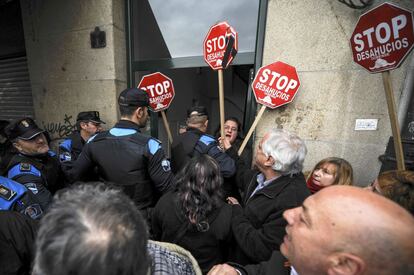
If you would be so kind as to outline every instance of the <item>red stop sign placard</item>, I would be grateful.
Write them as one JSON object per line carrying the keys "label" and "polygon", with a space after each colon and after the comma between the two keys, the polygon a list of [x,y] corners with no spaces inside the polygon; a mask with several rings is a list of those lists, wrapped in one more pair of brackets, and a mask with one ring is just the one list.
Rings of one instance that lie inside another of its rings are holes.
{"label": "red stop sign placard", "polygon": [[137,88],[145,90],[149,96],[150,104],[151,109],[155,112],[161,111],[167,109],[171,103],[175,95],[175,93],[172,80],[170,78],[159,72],[158,72],[147,75],[145,75],[141,80],[137,87]]}
{"label": "red stop sign placard", "polygon": [[260,68],[252,84],[252,88],[257,102],[270,108],[274,109],[278,107],[291,102],[294,98],[300,85],[300,82],[295,67],[279,61]]}
{"label": "red stop sign placard", "polygon": [[393,69],[399,66],[402,61],[412,48],[414,43],[413,17],[411,11],[402,8],[390,3],[385,3],[363,14],[359,19],[350,40],[351,47],[354,61],[372,73],[380,72]]}
{"label": "red stop sign placard", "polygon": [[[237,33],[228,23],[224,21],[214,25],[211,27],[204,40],[203,47],[203,53],[205,62],[214,70],[223,69],[222,62],[224,55],[226,47],[226,37],[231,35],[235,38],[233,47],[237,52],[238,48],[238,37]],[[230,55],[228,61],[226,65],[231,63],[234,57],[235,56]]]}

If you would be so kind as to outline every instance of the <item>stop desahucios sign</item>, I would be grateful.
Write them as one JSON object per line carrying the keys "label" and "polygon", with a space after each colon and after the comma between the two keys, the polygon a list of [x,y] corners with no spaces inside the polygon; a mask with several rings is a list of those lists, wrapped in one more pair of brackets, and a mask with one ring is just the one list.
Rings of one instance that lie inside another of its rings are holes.
{"label": "stop desahucios sign", "polygon": [[371,73],[375,73],[393,69],[398,67],[413,47],[414,41],[413,18],[412,12],[390,3],[385,3],[361,15],[352,34],[350,41],[351,47],[353,54],[353,60]]}
{"label": "stop desahucios sign", "polygon": [[167,109],[171,103],[175,95],[173,83],[171,79],[160,72],[145,75],[141,80],[137,88],[145,90],[149,96],[150,105],[151,109],[155,112],[161,111]]}
{"label": "stop desahucios sign", "polygon": [[300,85],[300,82],[295,67],[279,61],[260,68],[258,71],[252,84],[252,88],[257,102],[270,108],[274,109],[291,102],[294,98]]}
{"label": "stop desahucios sign", "polygon": [[214,25],[210,28],[204,40],[203,47],[203,53],[205,62],[209,64],[209,65],[213,70],[217,70],[222,69],[232,62],[234,55],[230,54],[227,60],[223,67],[223,58],[225,55],[226,47],[228,42],[228,38],[232,35],[233,43],[232,47],[237,53],[238,47],[238,37],[237,33],[228,23],[224,21]]}

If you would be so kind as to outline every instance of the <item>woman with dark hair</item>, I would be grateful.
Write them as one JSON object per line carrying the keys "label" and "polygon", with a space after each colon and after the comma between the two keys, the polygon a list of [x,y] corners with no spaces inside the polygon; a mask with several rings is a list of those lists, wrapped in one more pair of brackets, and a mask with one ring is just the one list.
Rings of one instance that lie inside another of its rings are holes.
{"label": "woman with dark hair", "polygon": [[156,240],[175,243],[190,251],[197,260],[203,272],[207,273],[210,268],[215,264],[227,261],[226,251],[231,237],[231,229],[232,207],[223,201],[221,188],[222,180],[219,167],[216,161],[211,157],[207,155],[201,155],[194,158],[184,166],[177,176],[177,186],[175,191],[165,194],[159,201],[153,211],[152,224],[153,233]]}
{"label": "woman with dark hair", "polygon": [[[224,127],[224,131],[225,139],[230,143],[234,150],[238,151],[244,139],[244,136],[242,130],[242,125],[240,121],[235,117],[229,117],[225,119]],[[225,178],[223,184],[224,197],[234,197],[239,200],[241,199],[241,195],[236,182],[235,175],[230,178]],[[241,157],[247,167],[251,166],[252,157],[250,148],[246,147],[241,155]],[[215,133],[215,135],[218,139],[220,136],[220,128],[218,128]]]}

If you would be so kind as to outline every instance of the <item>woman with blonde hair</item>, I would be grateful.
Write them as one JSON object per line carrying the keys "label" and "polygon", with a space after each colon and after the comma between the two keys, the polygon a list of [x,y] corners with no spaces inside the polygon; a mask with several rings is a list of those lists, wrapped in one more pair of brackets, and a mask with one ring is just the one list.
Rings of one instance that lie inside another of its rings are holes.
{"label": "woman with blonde hair", "polygon": [[351,164],[347,161],[341,158],[335,157],[330,157],[323,159],[317,163],[307,179],[307,185],[312,194],[326,187],[334,185],[353,185],[353,170]]}

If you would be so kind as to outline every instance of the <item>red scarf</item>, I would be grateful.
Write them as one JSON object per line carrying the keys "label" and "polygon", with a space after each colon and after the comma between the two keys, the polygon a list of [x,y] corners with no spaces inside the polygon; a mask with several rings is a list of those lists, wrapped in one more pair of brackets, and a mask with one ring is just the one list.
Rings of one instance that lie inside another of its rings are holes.
{"label": "red scarf", "polygon": [[312,174],[307,181],[306,183],[309,190],[310,190],[311,194],[313,194],[324,188],[323,186],[318,185],[314,184],[312,179],[312,177],[313,179]]}

